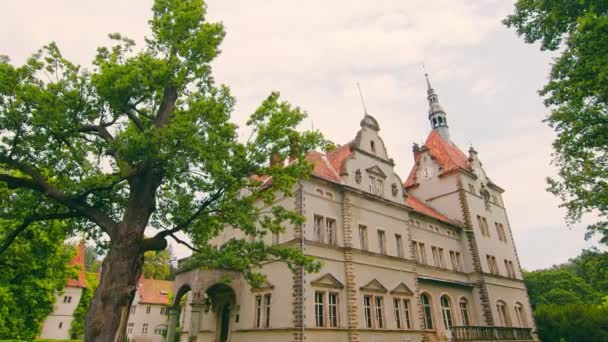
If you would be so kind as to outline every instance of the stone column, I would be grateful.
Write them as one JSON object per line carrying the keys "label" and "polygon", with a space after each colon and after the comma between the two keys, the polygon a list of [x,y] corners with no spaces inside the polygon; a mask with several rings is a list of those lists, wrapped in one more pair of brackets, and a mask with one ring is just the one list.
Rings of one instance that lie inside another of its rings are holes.
{"label": "stone column", "polygon": [[203,307],[202,303],[190,303],[191,309],[190,323],[189,336],[189,342],[196,342],[200,331],[200,323],[202,315]]}
{"label": "stone column", "polygon": [[347,316],[348,338],[348,342],[359,342],[360,340],[357,330],[358,326],[358,302],[354,267],[353,265],[354,253],[352,221],[351,202],[350,194],[343,192],[342,213],[341,211],[343,229],[344,243],[344,257],[345,277],[346,281],[345,288],[347,300]]}
{"label": "stone column", "polygon": [[175,341],[175,337],[176,329],[178,322],[178,316],[180,308],[179,307],[175,307],[171,306],[173,307],[169,307],[169,317],[168,328],[166,338],[166,342],[173,342]]}

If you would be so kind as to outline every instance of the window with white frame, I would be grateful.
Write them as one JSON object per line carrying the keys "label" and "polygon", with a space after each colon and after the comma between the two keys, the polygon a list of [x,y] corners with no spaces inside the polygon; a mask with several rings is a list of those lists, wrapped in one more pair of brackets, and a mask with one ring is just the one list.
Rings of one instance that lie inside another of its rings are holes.
{"label": "window with white frame", "polygon": [[166,325],[160,325],[162,326],[157,326],[154,330],[154,334],[156,335],[165,336],[168,330]]}
{"label": "window with white frame", "polygon": [[381,329],[385,328],[386,323],[384,313],[384,300],[383,296],[364,295],[363,300],[364,316],[367,329],[368,328],[372,328]]}
{"label": "window with white frame", "polygon": [[363,225],[359,225],[359,234],[361,245],[361,249],[364,250],[368,250],[368,236],[367,227]]}
{"label": "window with white frame", "polygon": [[314,217],[314,237],[316,241],[321,242],[323,241],[323,227],[324,219],[322,216],[316,215]]}
{"label": "window with white frame", "polygon": [[490,274],[498,275],[500,274],[499,271],[495,256],[490,255],[486,255],[487,262]]}
{"label": "window with white frame", "polygon": [[403,242],[402,235],[398,234],[395,234],[395,238],[397,255],[398,257],[403,258],[404,256],[403,246]]}
{"label": "window with white frame", "polygon": [[147,306],[146,309],[146,314],[150,314],[151,310],[151,306]]}
{"label": "window with white frame", "polygon": [[510,320],[510,316],[509,318],[507,307],[505,302],[499,300],[496,304],[496,308],[498,316],[498,320],[499,326],[503,326],[503,327],[511,325]]}
{"label": "window with white frame", "polygon": [[127,334],[132,334],[134,329],[134,323],[130,322],[132,323],[128,323],[127,330]]}
{"label": "window with white frame", "polygon": [[394,313],[397,329],[412,329],[411,312],[411,307],[410,300],[396,297],[393,300]]}
{"label": "window with white frame", "polygon": [[507,238],[505,229],[503,225],[501,223],[495,222],[496,232],[497,230],[497,235],[499,239],[499,241],[505,242],[505,243],[507,242]]}
{"label": "window with white frame", "polygon": [[317,291],[315,293],[315,325],[318,327],[324,327],[325,325],[325,292]]}
{"label": "window with white frame", "polygon": [[255,296],[255,309],[254,326],[257,328],[269,328],[270,316],[271,298],[271,294],[261,294]]}
{"label": "window with white frame", "polygon": [[519,328],[520,327],[526,327],[528,326],[527,321],[525,314],[523,305],[520,303],[516,303],[514,308],[515,310],[517,320]]}
{"label": "window with white frame", "polygon": [[131,308],[131,312],[129,313],[134,314],[136,311],[136,305],[132,305]]}
{"label": "window with white frame", "polygon": [[431,246],[434,264],[436,267],[446,268],[444,254],[444,249],[436,246]]}
{"label": "window with white frame", "polygon": [[423,329],[427,330],[431,330],[434,329],[432,314],[431,302],[429,297],[428,294],[424,293],[420,296],[423,312]]}
{"label": "window with white frame", "polygon": [[330,245],[336,245],[337,243],[336,230],[336,220],[327,218],[326,221],[326,231],[327,243]]}
{"label": "window with white frame", "polygon": [[505,268],[507,272],[507,276],[510,278],[516,278],[515,269],[512,261],[510,260],[505,259],[504,262]]}
{"label": "window with white frame", "polygon": [[449,330],[453,325],[453,320],[451,302],[450,298],[446,295],[443,295],[440,299],[442,315],[445,330]]}
{"label": "window with white frame", "polygon": [[148,331],[148,323],[144,323],[142,327],[142,335],[146,335]]}
{"label": "window with white frame", "polygon": [[387,253],[386,248],[386,236],[384,231],[383,230],[379,230],[377,231],[378,237],[378,241],[379,253],[385,254]]}
{"label": "window with white frame", "polygon": [[459,302],[459,306],[462,319],[462,325],[465,326],[470,326],[471,322],[469,312],[468,300],[465,298],[461,298]]}
{"label": "window with white frame", "polygon": [[490,233],[488,225],[487,220],[486,218],[479,215],[477,215],[477,219],[479,227],[480,227],[480,231],[482,235],[483,236],[490,237]]}
{"label": "window with white frame", "polygon": [[318,327],[338,327],[339,323],[339,295],[337,292],[325,291],[315,291],[315,325]]}
{"label": "window with white frame", "polygon": [[421,242],[413,241],[413,248],[415,257],[417,262],[423,264],[428,264],[426,253],[425,244]]}
{"label": "window with white frame", "polygon": [[459,252],[454,251],[450,251],[450,258],[453,270],[462,272],[463,271],[462,264],[461,253]]}

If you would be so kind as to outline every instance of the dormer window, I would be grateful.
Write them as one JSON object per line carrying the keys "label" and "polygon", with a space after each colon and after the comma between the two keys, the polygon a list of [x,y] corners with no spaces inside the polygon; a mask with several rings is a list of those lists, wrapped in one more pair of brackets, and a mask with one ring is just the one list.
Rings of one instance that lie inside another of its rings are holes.
{"label": "dormer window", "polygon": [[372,153],[376,154],[374,153],[376,153],[375,143],[374,141],[370,141],[370,146]]}

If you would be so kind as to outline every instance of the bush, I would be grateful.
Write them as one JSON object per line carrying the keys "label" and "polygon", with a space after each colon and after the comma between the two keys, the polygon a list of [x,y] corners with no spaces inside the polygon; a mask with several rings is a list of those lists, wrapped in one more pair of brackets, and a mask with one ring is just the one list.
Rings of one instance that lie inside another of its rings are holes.
{"label": "bush", "polygon": [[602,341],[608,341],[608,306],[602,305],[568,304],[569,305],[541,304],[536,307],[535,313],[536,321],[540,337],[543,342],[579,342]]}

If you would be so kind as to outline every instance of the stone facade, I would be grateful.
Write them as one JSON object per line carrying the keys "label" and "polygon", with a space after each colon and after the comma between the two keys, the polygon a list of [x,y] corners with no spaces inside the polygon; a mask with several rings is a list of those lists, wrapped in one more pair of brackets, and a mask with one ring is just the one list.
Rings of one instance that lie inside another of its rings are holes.
{"label": "stone facade", "polygon": [[[414,146],[415,163],[405,183],[394,171],[394,164],[379,134],[380,126],[374,118],[366,114],[353,141],[328,153],[311,152],[307,157],[314,165],[313,178],[299,182],[292,199],[281,198],[275,203],[301,213],[307,220],[302,226],[288,228],[279,237],[278,244],[301,249],[324,263],[318,274],[293,273],[281,262],[264,263],[260,271],[267,276],[267,282],[262,288],[252,288],[238,275],[226,271],[197,269],[179,273],[176,279],[176,305],[184,293],[188,304],[202,303],[216,295],[215,288],[222,282],[225,303],[193,314],[188,305],[182,305],[183,314],[179,317],[182,341],[246,342],[251,341],[332,341],[355,342],[439,341],[451,339],[459,328],[502,326],[528,334],[534,329],[534,321],[502,198],[502,190],[487,177],[474,149],[466,156],[450,139],[446,116],[433,89],[429,88],[430,118],[436,120],[425,146]],[[230,238],[243,236],[238,230],[228,229],[213,242],[220,244]],[[227,276],[233,280],[229,283],[222,281]],[[265,242],[274,243],[270,235]]]}

